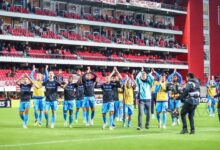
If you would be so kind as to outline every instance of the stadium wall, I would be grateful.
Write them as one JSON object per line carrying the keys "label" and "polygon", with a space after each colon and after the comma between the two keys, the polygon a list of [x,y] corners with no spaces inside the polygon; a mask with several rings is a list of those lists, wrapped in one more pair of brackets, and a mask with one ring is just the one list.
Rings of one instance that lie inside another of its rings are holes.
{"label": "stadium wall", "polygon": [[210,0],[209,3],[209,10],[210,28],[210,71],[211,75],[219,75],[220,73],[220,65],[219,67],[220,61],[220,0]]}
{"label": "stadium wall", "polygon": [[[193,72],[199,79],[203,80],[204,78],[204,62],[203,33],[203,1],[201,0],[189,0],[186,7],[187,7],[187,15],[183,16],[183,15],[175,17],[175,24],[183,27],[183,36],[177,36],[177,39],[186,45],[187,45],[188,51],[188,56],[183,54],[178,57],[183,60],[187,58],[189,67],[189,72]],[[186,74],[186,71],[182,73]]]}

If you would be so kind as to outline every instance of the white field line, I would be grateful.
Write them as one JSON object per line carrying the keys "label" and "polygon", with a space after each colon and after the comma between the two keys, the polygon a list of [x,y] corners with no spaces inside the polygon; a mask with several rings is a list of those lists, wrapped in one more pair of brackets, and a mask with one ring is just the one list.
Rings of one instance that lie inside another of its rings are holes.
{"label": "white field line", "polygon": [[[80,142],[91,141],[104,140],[119,139],[124,138],[122,139],[127,138],[141,138],[145,136],[153,135],[156,133],[147,133],[149,134],[132,135],[127,135],[107,137],[103,137],[95,138],[91,137],[91,139],[84,139],[86,138],[76,139],[60,140],[49,141],[37,142],[28,143],[14,144],[0,144],[0,148],[20,147],[36,145],[40,145],[55,144],[69,143],[74,142]],[[200,132],[214,131],[218,131],[216,132],[220,131],[220,129],[218,128],[203,128],[205,129],[200,129],[196,132],[202,133]],[[173,133],[162,133],[164,134],[159,134],[160,135],[168,135]],[[156,135],[158,135],[158,134],[157,132]]]}
{"label": "white field line", "polygon": [[134,138],[134,137],[136,138],[146,136],[150,134],[143,135],[143,134],[139,135],[133,135],[121,136],[109,137],[105,137],[95,138],[91,137],[91,139],[78,139],[62,140],[49,141],[39,142],[28,143],[16,144],[6,144],[0,145],[0,148],[15,147],[26,146],[39,145],[54,144],[59,144],[73,142],[80,142],[89,141],[104,140],[118,139],[123,138]]}

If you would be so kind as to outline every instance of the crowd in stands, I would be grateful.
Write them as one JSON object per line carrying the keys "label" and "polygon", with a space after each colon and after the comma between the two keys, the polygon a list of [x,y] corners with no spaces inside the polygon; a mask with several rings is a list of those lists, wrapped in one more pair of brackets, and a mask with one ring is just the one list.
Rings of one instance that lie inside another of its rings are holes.
{"label": "crowd in stands", "polygon": [[174,64],[186,64],[186,62],[184,61],[179,61],[177,55],[173,54],[168,54],[161,52],[155,52],[147,53],[144,51],[133,50],[125,51],[116,49],[112,49],[102,50],[98,48],[92,48],[88,47],[80,48],[73,48],[60,46],[58,47],[45,46],[25,45],[20,43],[16,43],[12,44],[7,42],[2,42],[0,46],[0,54],[4,56],[30,57],[39,58],[48,58],[69,59],[82,59],[89,60],[110,61],[131,62],[147,63]]}
{"label": "crowd in stands", "polygon": [[182,48],[186,48],[186,46],[175,40],[174,36],[165,34],[159,34],[150,32],[146,32],[146,33],[142,38],[140,33],[134,31],[128,32],[128,36],[127,37],[120,35],[122,34],[117,34],[117,32],[110,33],[103,31],[100,33],[96,34],[90,33],[85,35],[81,35],[72,31],[63,31],[60,33],[56,33],[52,31],[44,25],[40,26],[32,23],[29,30],[19,27],[15,27],[15,28],[9,25],[4,28],[3,33],[4,34],[8,35],[9,34],[15,36],[20,36],[33,37],[37,36],[42,38],[59,39],[66,39],[71,40],[86,41],[90,40],[91,41],[103,43],[112,43],[130,45],[149,46],[156,47],[175,48],[179,49]]}
{"label": "crowd in stands", "polygon": [[29,3],[28,3],[26,8],[25,8],[20,5],[12,5],[6,1],[2,1],[4,2],[0,2],[0,9],[2,9],[8,11],[24,13],[33,13],[39,15],[54,16],[58,16],[75,19],[84,19],[92,21],[109,22],[118,24],[122,24],[138,26],[143,26],[148,27],[165,29],[176,30],[180,30],[180,27],[173,25],[173,23],[168,19],[163,19],[161,18],[160,20],[156,19],[156,15],[155,15],[148,19],[144,19],[141,17],[135,17],[135,15],[127,14],[123,14],[112,16],[105,15],[101,14],[93,14],[92,12],[88,13],[82,13],[84,12],[78,13],[68,12],[65,10],[60,10],[56,9],[56,11],[51,10],[47,9],[42,9],[38,7],[33,6]]}

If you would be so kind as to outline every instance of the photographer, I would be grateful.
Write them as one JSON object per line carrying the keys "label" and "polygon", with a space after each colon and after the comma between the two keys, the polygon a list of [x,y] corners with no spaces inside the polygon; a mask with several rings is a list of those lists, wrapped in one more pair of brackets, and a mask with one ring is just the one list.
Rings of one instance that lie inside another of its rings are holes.
{"label": "photographer", "polygon": [[200,85],[198,79],[196,79],[193,73],[188,73],[186,77],[187,81],[186,86],[183,90],[183,92],[178,99],[179,99],[184,103],[181,112],[181,117],[183,125],[183,128],[180,134],[184,134],[188,133],[187,126],[186,117],[187,113],[189,118],[191,130],[190,134],[195,134],[194,120],[194,116],[195,110],[198,104],[199,104],[200,96]]}
{"label": "photographer", "polygon": [[181,103],[179,99],[177,99],[180,95],[181,90],[180,92],[182,81],[182,75],[180,73],[179,74],[175,68],[174,71],[171,75],[168,76],[168,82],[170,82],[170,86],[169,101],[169,110],[171,111],[172,125],[173,126],[174,126],[177,124],[175,123],[180,124],[179,115],[179,111],[180,105]]}

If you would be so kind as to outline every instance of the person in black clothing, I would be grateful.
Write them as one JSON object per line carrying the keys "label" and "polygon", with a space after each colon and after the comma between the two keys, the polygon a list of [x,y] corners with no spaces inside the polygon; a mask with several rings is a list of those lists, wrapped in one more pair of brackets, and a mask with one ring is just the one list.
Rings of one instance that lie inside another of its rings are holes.
{"label": "person in black clothing", "polygon": [[187,80],[186,86],[183,90],[183,93],[176,99],[179,99],[184,103],[182,107],[181,113],[181,117],[183,125],[183,128],[180,134],[184,134],[188,133],[186,118],[187,113],[188,115],[191,129],[190,134],[195,134],[194,118],[194,114],[197,106],[199,104],[200,96],[200,85],[198,79],[196,79],[193,73],[188,73],[186,78]]}
{"label": "person in black clothing", "polygon": [[121,102],[121,106],[120,105],[120,103],[118,95],[118,87],[121,87],[120,80],[121,82],[122,77],[120,73],[118,71],[116,67],[114,67],[113,72],[114,74],[113,75],[117,74],[117,76],[112,76],[111,79],[111,83],[115,85],[116,86],[113,90],[114,96],[114,120],[117,119],[115,120],[119,121],[119,114],[120,108],[121,107],[124,107],[123,106]]}
{"label": "person in black clothing", "polygon": [[73,77],[71,74],[68,79],[68,82],[66,83],[62,86],[64,89],[64,95],[63,110],[64,125],[66,128],[67,124],[67,113],[69,110],[69,127],[72,128],[73,118],[73,114],[74,98],[74,90],[76,85],[77,84],[73,83]]}
{"label": "person in black clothing", "polygon": [[[86,110],[86,126],[93,125],[93,121],[95,114],[95,104],[94,87],[95,89],[96,79],[97,77],[95,73],[91,72],[91,68],[89,67],[87,67],[87,72],[82,76],[82,80],[84,87],[84,92],[85,96],[83,102],[83,108],[85,112]],[[91,109],[91,115],[90,124],[89,122],[89,106]]]}
{"label": "person in black clothing", "polygon": [[19,105],[20,118],[22,119],[23,123],[23,128],[27,128],[28,116],[30,106],[30,102],[31,96],[32,95],[31,88],[33,83],[27,74],[24,74],[21,78],[16,81],[16,83],[20,88],[20,107]]}
{"label": "person in black clothing", "polygon": [[218,102],[217,107],[218,112],[219,124],[220,122],[220,82],[219,85],[217,92],[218,90],[218,94],[214,96],[214,98],[218,98]]}
{"label": "person in black clothing", "polygon": [[105,83],[101,84],[96,84],[96,88],[101,88],[103,92],[103,98],[102,113],[104,125],[103,123],[103,128],[104,130],[107,125],[106,124],[106,113],[110,112],[109,113],[109,129],[112,130],[114,126],[114,88],[117,88],[121,86],[117,86],[119,85],[111,82],[111,77],[115,72],[115,70],[112,70],[114,71],[110,74],[112,75],[107,76],[106,79]]}
{"label": "person in black clothing", "polygon": [[49,119],[48,112],[50,109],[51,107],[52,113],[52,121],[51,128],[54,128],[56,120],[56,111],[58,107],[57,96],[57,91],[59,86],[60,86],[62,85],[58,82],[54,80],[54,72],[50,71],[49,74],[49,80],[46,81],[42,84],[45,88],[45,112],[44,110],[46,122],[46,127],[48,127],[49,123]]}
{"label": "person in black clothing", "polygon": [[[80,77],[75,85],[75,90],[76,88],[75,92],[76,100],[76,107],[75,118],[75,122],[78,122],[78,117],[79,109],[82,108],[83,101],[84,97],[84,86],[82,81],[82,77],[80,75]],[[86,114],[86,111],[83,111],[83,117],[85,123]]]}

